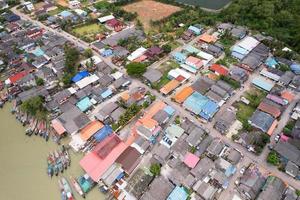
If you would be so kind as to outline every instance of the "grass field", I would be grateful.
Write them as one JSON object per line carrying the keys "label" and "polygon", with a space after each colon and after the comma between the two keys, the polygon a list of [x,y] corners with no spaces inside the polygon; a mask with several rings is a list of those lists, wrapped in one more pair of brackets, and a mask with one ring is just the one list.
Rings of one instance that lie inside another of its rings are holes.
{"label": "grass field", "polygon": [[96,23],[93,24],[85,25],[77,27],[73,29],[73,33],[77,36],[84,40],[89,42],[93,41],[96,34],[103,33],[107,30],[106,29],[105,27],[100,25]]}
{"label": "grass field", "polygon": [[143,0],[130,4],[129,4],[123,7],[124,10],[128,12],[135,12],[138,14],[138,18],[142,23],[146,31],[149,31],[151,26],[150,22],[153,21],[157,21],[167,17],[176,12],[180,11],[182,9],[176,6],[166,4],[151,0]]}

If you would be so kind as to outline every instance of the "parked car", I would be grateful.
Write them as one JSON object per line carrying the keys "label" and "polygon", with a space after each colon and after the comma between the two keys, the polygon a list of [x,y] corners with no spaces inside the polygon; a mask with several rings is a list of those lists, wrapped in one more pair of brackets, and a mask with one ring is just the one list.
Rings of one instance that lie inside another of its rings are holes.
{"label": "parked car", "polygon": [[279,135],[281,134],[277,134],[274,139],[276,143],[277,142],[278,142],[281,136]]}
{"label": "parked car", "polygon": [[240,170],[240,174],[244,174],[245,170],[245,167],[242,167]]}

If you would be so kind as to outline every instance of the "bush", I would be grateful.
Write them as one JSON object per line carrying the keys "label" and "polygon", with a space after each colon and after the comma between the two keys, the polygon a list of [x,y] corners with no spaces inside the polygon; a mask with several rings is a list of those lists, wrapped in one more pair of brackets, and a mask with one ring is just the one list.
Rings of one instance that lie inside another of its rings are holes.
{"label": "bush", "polygon": [[276,152],[275,151],[271,151],[268,155],[267,160],[267,162],[275,166],[278,166],[279,164],[279,158]]}
{"label": "bush", "polygon": [[160,164],[156,163],[155,163],[151,165],[150,168],[150,172],[155,176],[159,176],[160,174],[161,168]]}
{"label": "bush", "polygon": [[42,78],[38,78],[36,79],[36,83],[39,87],[40,86],[44,85],[44,80]]}
{"label": "bush", "polygon": [[142,63],[139,63],[133,62],[129,64],[126,67],[126,68],[128,75],[135,77],[140,77],[146,72],[147,68],[146,64]]}

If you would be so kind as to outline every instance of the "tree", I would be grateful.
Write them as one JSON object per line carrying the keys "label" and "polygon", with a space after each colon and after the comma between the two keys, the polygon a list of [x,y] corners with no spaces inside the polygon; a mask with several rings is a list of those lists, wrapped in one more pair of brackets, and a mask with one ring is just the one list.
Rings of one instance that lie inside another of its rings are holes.
{"label": "tree", "polygon": [[44,80],[42,78],[38,78],[36,79],[36,83],[39,87],[40,86],[44,85]]}
{"label": "tree", "polygon": [[88,48],[87,50],[86,48],[83,54],[86,58],[91,58],[93,56],[93,52],[92,49]]}
{"label": "tree", "polygon": [[133,62],[129,64],[126,67],[126,68],[128,75],[135,77],[139,77],[143,75],[146,72],[147,68],[146,64],[142,63]]}
{"label": "tree", "polygon": [[162,46],[163,51],[166,53],[170,53],[172,49],[172,47],[168,44],[166,44]]}
{"label": "tree", "polygon": [[26,113],[39,119],[46,119],[47,115],[47,112],[43,105],[44,101],[44,99],[40,96],[34,96],[36,97],[31,97],[31,98],[25,101],[21,104],[21,110]]}
{"label": "tree", "polygon": [[267,162],[275,166],[277,166],[279,163],[279,158],[276,152],[275,151],[271,151],[268,155],[267,160]]}
{"label": "tree", "polygon": [[156,163],[155,163],[151,165],[150,168],[150,172],[155,176],[159,176],[160,174],[161,168],[160,164]]}
{"label": "tree", "polygon": [[296,191],[296,195],[299,196],[300,196],[300,190],[298,188]]}

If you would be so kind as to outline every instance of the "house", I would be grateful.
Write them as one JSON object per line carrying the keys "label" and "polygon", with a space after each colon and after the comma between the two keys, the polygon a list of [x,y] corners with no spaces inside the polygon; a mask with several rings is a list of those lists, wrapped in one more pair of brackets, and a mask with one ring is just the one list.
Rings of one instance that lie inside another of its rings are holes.
{"label": "house", "polygon": [[180,85],[180,82],[175,79],[174,79],[170,81],[160,89],[160,91],[163,95],[167,95],[174,90]]}
{"label": "house", "polygon": [[254,38],[250,36],[248,36],[244,38],[235,45],[233,46],[231,56],[239,60],[241,60],[253,50],[259,43],[259,41]]}
{"label": "house", "polygon": [[32,3],[32,2],[25,1],[23,4],[24,8],[28,11],[31,12],[35,9],[33,4]]}
{"label": "house", "polygon": [[272,82],[265,79],[265,78],[256,77],[252,80],[252,84],[259,88],[260,89],[264,90],[268,92],[270,92],[273,87],[275,84]]}
{"label": "house", "polygon": [[113,48],[114,57],[115,56],[121,58],[123,58],[127,56],[130,52],[125,48],[121,46],[117,46]]}
{"label": "house", "polygon": [[35,77],[33,74],[29,74],[25,76],[21,79],[17,81],[17,85],[22,88],[27,88],[31,87],[36,86],[36,82]]}
{"label": "house", "polygon": [[80,136],[83,141],[87,141],[100,130],[104,127],[104,123],[103,125],[100,121],[95,120],[89,123],[84,127],[80,130]]}
{"label": "house", "polygon": [[87,16],[87,12],[81,9],[74,9],[74,12],[81,17],[86,17]]}
{"label": "house", "polygon": [[152,84],[160,80],[162,76],[162,74],[159,70],[150,68],[148,68],[146,72],[143,75],[144,78]]}
{"label": "house", "polygon": [[235,66],[231,68],[230,67],[229,75],[231,79],[232,77],[232,79],[241,83],[243,83],[247,80],[248,80],[249,75],[248,75],[247,71],[241,68]]}
{"label": "house", "polygon": [[257,200],[265,200],[269,199],[276,200],[281,200],[281,199],[286,188],[286,184],[280,179],[277,177],[273,176],[269,176],[262,190],[262,191],[257,198]]}
{"label": "house", "polygon": [[141,136],[137,136],[133,143],[130,145],[134,148],[141,154],[143,155],[148,149],[150,146],[150,142],[143,137]]}
{"label": "house", "polygon": [[231,35],[236,38],[238,39],[242,39],[246,36],[247,32],[247,29],[243,27],[239,26],[235,26],[237,27],[233,27],[230,31]]}
{"label": "house", "polygon": [[187,58],[187,56],[182,53],[178,52],[174,52],[172,55],[172,56],[177,62],[181,63],[185,63],[185,62]]}
{"label": "house", "polygon": [[122,22],[114,18],[109,20],[108,19],[105,23],[107,24],[105,25],[117,32],[121,31],[122,30],[124,26]]}
{"label": "house", "polygon": [[156,178],[155,178],[153,182],[151,184],[148,191],[144,193],[142,197],[140,199],[142,200],[167,199],[167,198],[173,190],[174,189],[174,185],[172,184],[167,180],[161,176],[160,176]]}
{"label": "house", "polygon": [[184,87],[183,89],[176,93],[174,97],[173,98],[176,102],[181,104],[182,103],[191,95],[194,91],[191,86],[187,86],[189,87]]}
{"label": "house", "polygon": [[163,144],[169,148],[171,147],[184,132],[184,130],[180,127],[178,125],[172,124],[171,125],[167,127],[165,131],[165,136],[164,134],[163,138],[160,143]]}
{"label": "house", "polygon": [[17,15],[13,13],[6,13],[4,16],[5,20],[8,22],[15,22],[21,19],[20,16]]}
{"label": "house", "polygon": [[275,71],[276,70],[269,70],[265,68],[261,70],[260,75],[261,75],[270,79],[277,82],[278,81],[280,80],[281,76],[282,75],[278,75]]}
{"label": "house", "polygon": [[186,41],[187,41],[191,40],[194,35],[195,34],[191,31],[193,30],[186,30],[181,36],[182,39]]}
{"label": "house", "polygon": [[223,33],[227,32],[225,31],[230,31],[234,26],[230,23],[222,23],[217,26],[218,32]]}
{"label": "house", "polygon": [[189,131],[189,135],[186,137],[185,141],[192,147],[196,147],[200,144],[203,139],[205,135],[205,131],[201,128],[197,126],[196,126],[191,130]]}
{"label": "house", "polygon": [[281,156],[288,161],[290,161],[297,165],[298,166],[300,166],[300,152],[298,148],[291,144],[287,142],[281,141],[280,141],[274,146],[274,150]]}
{"label": "house", "polygon": [[100,23],[104,23],[110,20],[114,19],[116,18],[112,15],[108,15],[100,18],[98,18],[98,20]]}
{"label": "house", "polygon": [[163,53],[163,51],[160,47],[156,46],[153,46],[148,49],[147,50],[145,53],[146,56],[150,59],[152,59],[156,57],[157,56],[158,56]]}
{"label": "house", "polygon": [[205,182],[201,180],[200,180],[193,186],[193,190],[197,192],[197,194],[201,196],[201,198],[206,200],[210,200],[214,199],[214,197],[216,194],[218,189],[208,183]]}
{"label": "house", "polygon": [[144,55],[144,53],[148,50],[143,47],[141,47],[137,49],[128,56],[127,59],[130,61],[134,61],[134,60],[139,58],[140,56]]}
{"label": "house", "polygon": [[99,111],[95,116],[95,118],[101,121],[103,121],[107,119],[111,114],[112,112],[118,108],[118,106],[115,102],[111,102],[107,104],[105,105],[107,106],[105,106],[101,109]]}
{"label": "house", "polygon": [[295,75],[294,74],[294,73],[290,71],[286,71],[280,78],[278,81],[278,84],[282,86],[286,86],[285,87],[289,85],[293,79]]}
{"label": "house", "polygon": [[77,9],[81,7],[81,5],[80,1],[76,0],[70,0],[68,3],[68,7],[71,9]]}
{"label": "house", "polygon": [[134,148],[129,146],[116,160],[116,163],[120,164],[122,168],[126,173],[126,174],[130,175],[134,170],[137,166],[141,160],[141,154]]}
{"label": "house", "polygon": [[273,116],[274,118],[278,118],[281,114],[281,110],[280,109],[276,107],[271,105],[272,104],[268,104],[264,102],[261,102],[258,107],[257,109],[258,109]]}
{"label": "house", "polygon": [[185,60],[185,64],[189,65],[191,67],[195,70],[199,70],[202,66],[203,68],[203,63],[201,59],[191,56],[190,56]]}
{"label": "house", "polygon": [[189,26],[188,30],[189,30],[195,34],[196,35],[200,35],[202,31],[202,29],[194,26]]}
{"label": "house", "polygon": [[208,172],[214,168],[215,168],[215,165],[213,161],[207,157],[205,157],[201,159],[200,160],[197,164],[193,169],[191,169],[190,173],[195,177],[198,179],[202,179],[207,176]]}
{"label": "house", "polygon": [[244,197],[249,200],[255,200],[264,185],[266,180],[265,178],[256,166],[252,164],[246,169],[244,173],[240,179],[239,183],[237,187],[238,192]]}
{"label": "house", "polygon": [[[251,125],[256,128],[266,133],[269,133],[273,127],[273,123],[276,122],[274,118],[271,115],[261,111],[257,110],[256,110],[248,121],[250,125]],[[272,130],[271,134],[273,132]]]}
{"label": "house", "polygon": [[290,65],[290,69],[297,75],[299,75],[300,73],[300,64],[298,63],[293,63]]}
{"label": "house", "polygon": [[212,54],[215,58],[216,56],[216,58],[221,56],[223,54],[224,50],[224,49],[219,46],[215,44],[208,44],[206,48],[203,50],[205,51],[210,54]]}
{"label": "house", "polygon": [[168,200],[187,200],[189,195],[188,194],[185,188],[184,187],[176,186],[170,194],[167,199]]}
{"label": "house", "polygon": [[210,43],[214,43],[218,40],[217,39],[215,36],[207,34],[208,33],[205,33],[201,35],[199,39],[199,42]]}
{"label": "house", "polygon": [[221,139],[219,138],[215,138],[209,146],[208,145],[207,152],[209,157],[218,157],[219,155],[222,151],[225,145]]}
{"label": "house", "polygon": [[290,84],[289,83],[289,87],[296,91],[300,91],[300,76],[299,75],[295,75],[292,80]]}
{"label": "house", "polygon": [[289,175],[294,178],[299,175],[299,166],[298,166],[292,162],[290,161],[288,161],[285,167],[285,172]]}
{"label": "house", "polygon": [[191,86],[193,89],[195,91],[199,93],[204,94],[211,88],[211,86],[215,84],[215,81],[212,80],[204,76],[201,77],[194,82]]}
{"label": "house", "polygon": [[216,75],[221,76],[221,75],[223,76],[227,76],[229,73],[228,69],[221,65],[217,64],[213,64],[208,68],[216,74]]}
{"label": "house", "polygon": [[222,134],[226,134],[229,130],[231,126],[236,119],[236,115],[233,111],[229,110],[226,110],[225,113],[224,113],[216,119],[216,124],[215,122],[214,128],[220,132]]}
{"label": "house", "polygon": [[166,146],[162,144],[159,144],[159,145],[155,147],[152,151],[153,151],[153,159],[154,157],[157,161],[158,162],[162,165],[163,165],[167,162],[171,155],[170,149]]}

